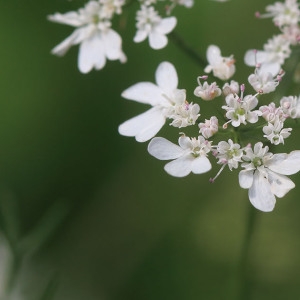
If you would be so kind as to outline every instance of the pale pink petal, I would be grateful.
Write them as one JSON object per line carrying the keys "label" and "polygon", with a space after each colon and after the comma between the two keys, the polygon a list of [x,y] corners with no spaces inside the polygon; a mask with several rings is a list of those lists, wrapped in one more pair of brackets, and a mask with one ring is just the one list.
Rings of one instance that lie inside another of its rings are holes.
{"label": "pale pink petal", "polygon": [[137,116],[126,121],[119,126],[118,130],[121,135],[128,136],[134,136],[138,142],[144,142],[150,139],[155,136],[157,132],[161,129],[165,122],[165,119],[160,110],[156,108],[152,108],[147,111]]}
{"label": "pale pink petal", "polygon": [[164,92],[168,97],[172,96],[178,85],[178,78],[177,73],[175,68],[171,63],[167,62],[162,62],[158,67],[155,74],[156,81],[158,85]]}
{"label": "pale pink petal", "polygon": [[289,154],[282,153],[280,154],[275,154],[269,159],[265,162],[265,166],[269,168],[271,170],[277,173],[285,175],[289,175],[294,174],[300,171],[300,150],[296,150],[294,151],[293,151]]}
{"label": "pale pink petal", "polygon": [[159,103],[163,103],[167,100],[163,97],[161,89],[156,85],[150,82],[141,82],[136,84],[135,84],[123,91],[122,96],[123,97],[129,100],[133,100],[142,103],[149,104],[153,106],[157,105]]}
{"label": "pale pink petal", "polygon": [[260,172],[256,170],[253,176],[253,183],[249,190],[249,199],[253,206],[260,210],[265,212],[269,212],[273,210],[276,202],[276,199],[274,195],[271,190],[271,187],[268,181],[261,172]]}
{"label": "pale pink petal", "polygon": [[95,66],[95,69],[99,70],[99,69],[103,68],[106,62],[105,51],[103,41],[101,37],[101,33],[99,33],[94,35],[82,42],[79,48],[78,64],[79,70],[83,73],[87,73],[93,69]]}
{"label": "pale pink petal", "polygon": [[268,72],[272,74],[274,76],[275,76],[279,73],[281,69],[281,65],[279,63],[275,62],[269,62],[267,63],[263,63],[260,68],[259,70],[259,74],[261,72]]}
{"label": "pale pink petal", "polygon": [[151,155],[160,160],[165,160],[174,159],[178,158],[183,155],[184,151],[182,148],[166,139],[161,137],[154,137],[150,142],[148,146],[148,151]]}

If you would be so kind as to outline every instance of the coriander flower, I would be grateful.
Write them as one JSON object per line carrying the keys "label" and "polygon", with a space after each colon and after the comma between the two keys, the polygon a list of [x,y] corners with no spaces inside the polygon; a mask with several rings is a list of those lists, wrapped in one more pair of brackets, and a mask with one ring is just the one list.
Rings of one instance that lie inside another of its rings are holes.
{"label": "coriander flower", "polygon": [[255,123],[258,121],[258,117],[262,114],[259,110],[251,111],[258,105],[258,99],[252,95],[248,95],[242,98],[235,94],[229,94],[225,99],[227,105],[221,107],[226,110],[226,116],[230,121],[224,124],[226,124],[231,122],[232,126],[236,127],[240,126],[241,123],[245,125],[249,122],[251,123]]}
{"label": "coriander flower", "polygon": [[286,115],[286,117],[290,117],[293,119],[300,118],[300,98],[298,97],[288,96],[290,97],[284,97],[280,100],[280,104],[283,111]]}
{"label": "coriander flower", "polygon": [[184,136],[180,136],[178,142],[179,146],[171,142],[164,138],[160,137],[156,137],[151,140],[148,146],[148,151],[151,155],[160,160],[173,160],[165,165],[164,170],[169,174],[176,177],[182,177],[186,176],[191,173],[197,174],[201,174],[207,172],[211,169],[211,164],[207,156],[211,149],[211,144],[207,141],[201,135],[197,138],[191,138]]}
{"label": "coriander flower", "polygon": [[[176,110],[176,106],[185,103],[185,90],[181,90],[177,89],[178,82],[178,78],[176,70],[172,64],[168,62],[162,62],[158,67],[155,74],[157,84],[149,82],[142,82],[135,84],[124,91],[121,96],[126,99],[133,100],[141,103],[148,104],[152,106],[149,110],[123,123],[119,127],[119,134],[126,136],[134,136],[138,142],[144,142],[155,136],[158,131],[162,128],[165,123],[166,119],[175,114],[174,109]],[[192,114],[198,114],[197,108],[192,108]]]}
{"label": "coriander flower", "polygon": [[137,30],[136,34],[134,38],[134,42],[138,43],[144,41],[149,36],[149,43],[151,48],[156,49],[162,49],[167,45],[168,41],[166,35],[172,31],[175,27],[178,20],[174,17],[161,18],[152,6],[141,5],[141,10],[137,11],[136,24]]}
{"label": "coriander flower", "polygon": [[214,135],[214,134],[218,132],[218,121],[217,117],[213,116],[209,119],[210,120],[205,119],[205,123],[199,123],[199,133],[201,133],[203,137],[207,139]]}
{"label": "coriander flower", "polygon": [[220,48],[214,45],[210,45],[207,50],[206,56],[209,64],[204,70],[206,73],[210,73],[212,71],[214,76],[222,80],[227,80],[231,77],[232,77],[235,72],[235,64],[234,66],[235,61],[233,57],[234,56],[226,57],[221,56],[221,53]]}
{"label": "coriander flower", "polygon": [[122,62],[126,62],[126,57],[122,50],[122,40],[118,33],[111,29],[111,25],[110,20],[104,5],[96,1],[89,1],[84,8],[79,9],[78,12],[70,12],[63,14],[57,13],[48,17],[48,19],[54,22],[70,25],[76,28],[74,32],[62,42],[55,47],[52,51],[52,53],[62,57],[65,54],[71,46],[79,44],[78,67],[82,73],[88,73],[94,68],[97,70],[102,69],[106,63],[106,59],[113,60],[119,60]]}
{"label": "coriander flower", "polygon": [[280,76],[275,79],[274,79],[273,75],[269,72],[259,72],[257,68],[256,67],[254,75],[253,73],[248,77],[248,81],[254,89],[257,92],[261,94],[266,94],[275,91],[276,88],[279,84],[279,82],[281,78]]}
{"label": "coriander flower", "polygon": [[298,150],[293,151],[289,154],[284,153],[274,154],[268,152],[269,148],[264,146],[260,141],[254,145],[253,151],[250,147],[245,149],[246,153],[242,158],[244,162],[241,166],[245,169],[239,172],[239,183],[242,188],[249,189],[248,196],[249,194],[249,199],[253,206],[262,211],[268,212],[273,210],[276,202],[276,197],[280,198],[287,194],[295,185],[286,175],[291,175],[300,171],[300,151]]}
{"label": "coriander flower", "polygon": [[277,119],[273,122],[269,122],[268,125],[267,125],[263,127],[264,137],[266,137],[272,144],[277,145],[281,143],[284,144],[284,139],[290,136],[292,128],[283,128],[284,122],[282,121],[278,118],[275,118]]}
{"label": "coriander flower", "polygon": [[200,79],[204,79],[208,77],[206,76],[199,76],[197,79],[199,85],[194,91],[194,95],[201,98],[202,99],[208,101],[208,100],[212,100],[216,97],[220,96],[222,92],[221,91],[221,90],[216,83],[216,82],[211,83],[213,84],[208,84],[208,82],[206,81],[202,84],[200,80]]}
{"label": "coriander flower", "polygon": [[255,66],[255,67],[259,66],[259,72],[268,72],[275,76],[279,73],[282,66],[286,58],[287,58],[291,55],[290,42],[282,35],[278,35],[269,40],[264,46],[264,50],[256,50],[252,49],[247,51],[244,57],[244,61],[246,65],[251,66]]}

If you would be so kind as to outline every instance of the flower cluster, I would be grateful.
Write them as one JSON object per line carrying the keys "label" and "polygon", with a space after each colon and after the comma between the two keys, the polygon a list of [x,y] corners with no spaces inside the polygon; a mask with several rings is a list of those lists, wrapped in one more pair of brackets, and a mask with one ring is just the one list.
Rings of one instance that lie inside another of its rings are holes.
{"label": "flower cluster", "polygon": [[[186,100],[186,91],[178,88],[178,77],[175,67],[169,62],[161,62],[156,71],[156,84],[149,82],[140,82],[130,87],[122,93],[122,97],[152,106],[148,111],[125,122],[119,126],[119,133],[126,136],[134,136],[138,142],[144,142],[149,140],[148,151],[151,155],[160,160],[171,160],[163,167],[167,173],[176,177],[184,177],[191,173],[198,174],[206,173],[212,169],[212,159],[221,167],[217,175],[209,181],[214,182],[227,165],[230,171],[239,170],[238,181],[241,188],[248,189],[249,199],[253,206],[262,211],[267,212],[273,210],[276,202],[276,197],[280,198],[286,195],[296,185],[286,176],[294,174],[300,171],[300,150],[296,150],[289,153],[272,153],[276,146],[283,143],[291,135],[292,127],[284,127],[288,119],[290,124],[300,118],[300,97],[294,96],[285,96],[268,103],[264,103],[264,95],[276,91],[285,73],[281,69],[285,59],[290,56],[292,40],[286,37],[287,28],[298,26],[299,14],[298,6],[294,0],[286,0],[285,3],[275,4],[266,8],[274,18],[274,21],[283,32],[280,36],[274,37],[271,42],[265,47],[265,51],[249,50],[244,57],[247,64],[253,58],[254,71],[248,78],[248,83],[239,83],[234,80],[227,82],[221,87],[215,82],[209,84],[207,74],[197,77],[198,86],[194,89],[194,95],[204,101],[212,101],[217,97],[223,97],[224,101],[221,105],[224,114],[203,118],[200,114],[200,106]],[[207,73],[212,73],[216,78],[227,81],[235,74],[235,61],[233,56],[223,57],[218,46],[210,45],[207,50],[208,66],[203,70]],[[171,127],[181,127],[192,126],[197,128],[197,133],[191,137],[181,131],[177,144],[156,135],[169,118]],[[253,93],[246,93],[246,84],[253,89]]]}
{"label": "flower cluster", "polygon": [[[72,26],[76,28],[73,33],[59,44],[52,50],[52,54],[63,56],[71,46],[79,44],[78,67],[81,73],[89,73],[92,69],[101,70],[105,65],[107,60],[118,60],[123,63],[128,60],[122,49],[122,38],[112,27],[112,20],[115,15],[121,15],[123,8],[127,0],[91,0],[85,4],[85,6],[77,11],[66,12],[65,14],[57,13],[48,16],[48,20]],[[133,40],[136,44],[148,39],[151,48],[156,49],[163,49],[168,43],[167,35],[175,28],[177,21],[176,17],[170,15],[176,5],[180,5],[190,8],[194,4],[193,0],[161,0],[158,2],[166,2],[165,13],[166,17],[163,17],[156,8],[158,0],[139,0],[140,4],[139,9],[136,14],[136,26],[137,30]]]}

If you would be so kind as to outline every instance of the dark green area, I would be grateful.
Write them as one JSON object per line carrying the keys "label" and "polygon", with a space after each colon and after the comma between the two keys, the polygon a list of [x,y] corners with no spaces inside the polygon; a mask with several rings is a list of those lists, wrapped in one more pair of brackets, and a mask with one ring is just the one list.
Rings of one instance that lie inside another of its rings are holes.
{"label": "dark green area", "polygon": [[[239,264],[249,210],[254,210],[247,197],[247,192],[238,186],[237,172],[225,170],[213,185],[207,181],[219,171],[218,165],[207,174],[179,179],[168,176],[163,169],[163,163],[149,156],[146,150],[148,144],[137,144],[134,139],[120,136],[117,130],[120,123],[145,110],[145,106],[122,99],[120,95],[123,90],[138,81],[153,81],[155,69],[161,61],[168,60],[175,65],[179,75],[179,88],[186,88],[189,101],[199,101],[193,95],[197,76],[202,75],[204,70],[170,41],[166,49],[157,51],[150,49],[147,42],[133,44],[135,7],[128,8],[121,19],[116,20],[115,28],[123,37],[123,48],[128,58],[127,64],[109,61],[103,70],[83,75],[77,69],[78,47],[73,47],[62,59],[51,55],[50,50],[72,32],[72,27],[49,22],[46,18],[50,13],[74,10],[82,5],[83,1],[32,1],[1,0],[0,7],[0,199],[6,215],[1,217],[1,228],[13,236],[12,242],[21,239],[21,247],[34,247],[34,251],[24,264],[20,277],[23,299],[50,299],[47,293],[54,294],[53,300],[169,300],[226,300],[239,299],[241,282]],[[297,187],[278,202],[274,212],[268,214],[255,211],[256,219],[246,269],[248,299],[262,300],[300,299],[300,204],[299,199],[300,175],[294,175],[293,179]],[[204,58],[208,44],[219,45],[224,55],[234,54],[237,62],[236,80],[245,82],[252,69],[243,65],[243,55],[248,48],[260,48],[277,31],[268,19],[258,20],[253,16],[256,10],[262,11],[271,0],[232,0],[226,4],[207,0],[196,0],[194,8],[177,7],[174,12],[178,19],[177,31],[195,51]],[[201,103],[201,113],[208,118],[220,103]],[[287,141],[287,151],[299,148],[298,129]],[[162,132],[175,141],[179,132],[167,126]]]}

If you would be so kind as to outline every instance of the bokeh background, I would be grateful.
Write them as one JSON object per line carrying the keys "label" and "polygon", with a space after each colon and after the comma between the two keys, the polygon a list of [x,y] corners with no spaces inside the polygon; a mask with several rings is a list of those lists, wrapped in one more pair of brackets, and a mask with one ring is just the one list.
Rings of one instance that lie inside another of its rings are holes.
{"label": "bokeh background", "polygon": [[[166,60],[175,64],[179,77],[179,88],[186,88],[189,101],[198,101],[193,95],[197,76],[203,75],[203,69],[171,41],[165,49],[158,51],[151,50],[147,42],[133,44],[136,4],[124,10],[122,17],[115,20],[114,28],[121,34],[128,61],[125,65],[109,61],[103,70],[83,75],[77,69],[78,47],[73,47],[62,59],[51,55],[50,50],[72,32],[73,28],[47,21],[47,14],[76,10],[85,3],[78,0],[26,1],[0,0],[0,172],[0,290],[4,288],[5,272],[13,256],[9,251],[8,244],[15,246],[15,256],[24,248],[26,253],[16,267],[16,275],[12,285],[12,299],[97,300],[129,300],[270,299],[300,299],[300,204],[299,199],[300,175],[291,176],[297,187],[277,203],[273,213],[260,213],[250,205],[246,191],[238,187],[237,172],[224,171],[214,184],[209,184],[207,180],[218,172],[218,165],[208,174],[177,179],[169,176],[163,170],[164,163],[149,156],[146,150],[147,145],[119,135],[117,129],[120,123],[145,110],[144,105],[124,100],[120,95],[123,90],[139,81],[154,81],[154,72],[160,62]],[[204,57],[208,44],[219,45],[224,55],[235,54],[237,65],[236,81],[245,82],[252,69],[243,65],[243,56],[246,50],[252,48],[260,49],[267,39],[278,32],[269,19],[257,20],[254,16],[255,11],[262,11],[271,0],[232,0],[227,3],[219,3],[208,0],[196,0],[193,9],[178,7],[173,12],[179,18],[176,32],[184,38],[187,44]],[[300,148],[299,129],[295,129],[283,149],[284,153]],[[201,103],[201,112],[209,116],[221,103]],[[249,215],[254,221],[250,243],[245,244]],[[161,132],[175,141],[179,132],[167,126]],[[299,86],[293,84],[293,94],[299,94]],[[272,93],[275,101],[279,96]]]}

